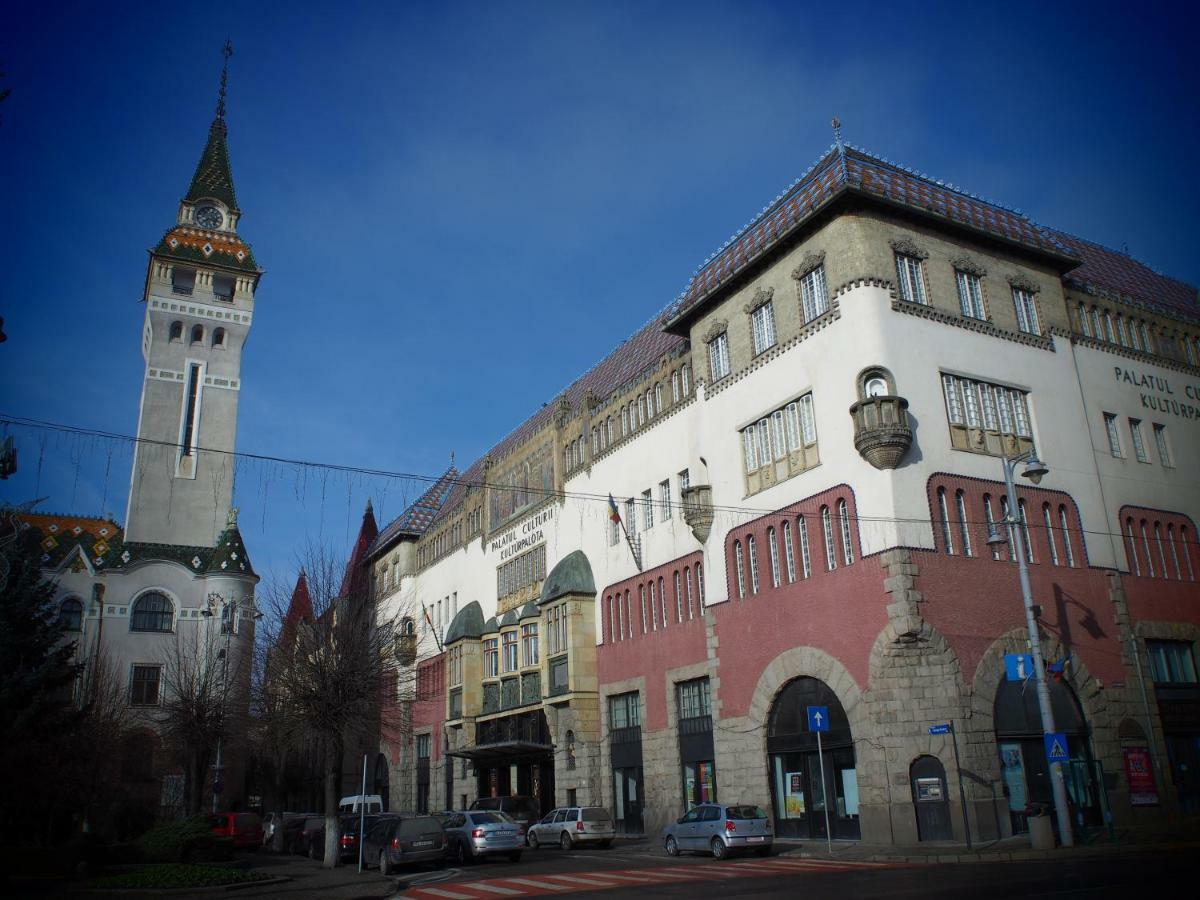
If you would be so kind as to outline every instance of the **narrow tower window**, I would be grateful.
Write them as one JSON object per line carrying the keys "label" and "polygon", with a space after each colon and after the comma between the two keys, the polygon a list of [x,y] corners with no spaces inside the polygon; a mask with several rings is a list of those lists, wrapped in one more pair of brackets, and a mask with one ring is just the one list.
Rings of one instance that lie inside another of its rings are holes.
{"label": "narrow tower window", "polygon": [[193,363],[189,367],[186,402],[181,443],[181,455],[185,457],[191,456],[195,448],[195,441],[198,422],[199,400],[199,392],[201,376],[201,365]]}

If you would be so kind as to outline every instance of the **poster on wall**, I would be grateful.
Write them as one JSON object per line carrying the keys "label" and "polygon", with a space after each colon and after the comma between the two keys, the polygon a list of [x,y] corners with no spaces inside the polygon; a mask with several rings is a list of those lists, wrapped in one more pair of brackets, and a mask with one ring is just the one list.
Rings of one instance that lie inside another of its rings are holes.
{"label": "poster on wall", "polygon": [[1125,773],[1129,787],[1131,805],[1137,806],[1147,806],[1158,805],[1159,798],[1152,769],[1149,751],[1147,747],[1133,747],[1123,749]]}
{"label": "poster on wall", "polygon": [[1022,751],[1019,743],[1001,743],[1000,751],[1003,778],[1007,790],[1009,806],[1011,811],[1024,812],[1027,805],[1027,794]]}
{"label": "poster on wall", "polygon": [[784,774],[787,790],[785,797],[785,816],[791,818],[804,816],[806,812],[802,773],[794,772]]}

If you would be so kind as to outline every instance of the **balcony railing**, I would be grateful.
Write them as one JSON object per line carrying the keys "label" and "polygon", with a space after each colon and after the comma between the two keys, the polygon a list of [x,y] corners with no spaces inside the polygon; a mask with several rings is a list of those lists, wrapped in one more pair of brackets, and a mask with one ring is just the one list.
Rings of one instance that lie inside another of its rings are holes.
{"label": "balcony railing", "polygon": [[679,724],[679,728],[680,734],[687,735],[703,734],[712,731],[712,719],[711,715],[705,715],[680,719]]}
{"label": "balcony railing", "polygon": [[185,296],[193,296],[193,287],[176,284],[172,284],[172,293]]}
{"label": "balcony railing", "polygon": [[622,728],[612,729],[610,733],[611,744],[641,743],[641,730],[640,725]]}

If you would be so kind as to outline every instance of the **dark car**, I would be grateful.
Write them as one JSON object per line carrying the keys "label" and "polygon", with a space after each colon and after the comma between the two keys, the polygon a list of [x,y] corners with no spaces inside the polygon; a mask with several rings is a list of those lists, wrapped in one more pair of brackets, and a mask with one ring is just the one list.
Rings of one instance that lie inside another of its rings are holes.
{"label": "dark car", "polygon": [[449,855],[460,865],[489,856],[504,855],[514,863],[520,860],[525,842],[525,828],[501,811],[477,810],[444,812],[438,816],[446,833]]}
{"label": "dark car", "polygon": [[[339,818],[339,855],[342,861],[356,861],[359,853],[359,837],[360,815],[344,815]],[[370,814],[362,817],[361,822],[366,833],[382,818],[378,814]]]}
{"label": "dark car", "polygon": [[308,819],[312,817],[312,813],[298,813],[296,814],[285,814],[272,841],[272,848],[284,853],[302,854],[305,848],[301,845],[301,839],[304,827]]}
{"label": "dark car", "polygon": [[469,810],[478,810],[501,811],[521,825],[527,835],[530,827],[539,821],[542,815],[537,802],[531,797],[520,795],[479,798],[470,804]]}
{"label": "dark car", "polygon": [[313,859],[322,859],[324,854],[325,816],[312,816],[303,820],[303,825],[296,839],[293,852],[302,855],[306,855]]}
{"label": "dark car", "polygon": [[398,814],[382,817],[368,830],[364,842],[364,865],[378,865],[381,874],[385,876],[399,866],[421,862],[440,862],[444,860],[446,849],[446,835],[439,820],[431,815]]}
{"label": "dark car", "polygon": [[232,838],[234,847],[244,849],[257,849],[262,846],[263,838],[262,820],[256,813],[240,812],[215,813],[211,818],[211,830],[215,834]]}

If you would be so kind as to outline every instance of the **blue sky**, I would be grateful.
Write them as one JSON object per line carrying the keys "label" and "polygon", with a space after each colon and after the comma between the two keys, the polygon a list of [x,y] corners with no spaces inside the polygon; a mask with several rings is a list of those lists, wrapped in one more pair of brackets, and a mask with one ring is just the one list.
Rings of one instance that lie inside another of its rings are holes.
{"label": "blue sky", "polygon": [[[397,472],[439,474],[453,451],[461,465],[472,461],[672,300],[698,265],[826,150],[836,114],[849,142],[1027,213],[1039,221],[1130,252],[1161,272],[1200,284],[1197,78],[1187,39],[1196,30],[1181,4],[1046,4],[831,5],[792,3],[526,3],[34,4],[10,4],[0,42],[0,67],[13,96],[0,107],[0,195],[5,213],[0,252],[0,307],[9,341],[0,346],[0,412],[127,434],[134,433],[143,367],[139,347],[146,252],[170,225],[201,151],[215,103],[222,41],[232,38],[227,121],[244,235],[265,270],[243,369],[239,450]],[[306,536],[348,549],[368,495],[385,521],[424,488],[412,481],[331,474],[324,479],[280,465],[246,464],[237,475],[243,532],[258,569],[284,573]],[[0,500],[49,495],[45,510],[124,516],[130,454],[104,441],[21,432],[22,472],[0,486]]]}

